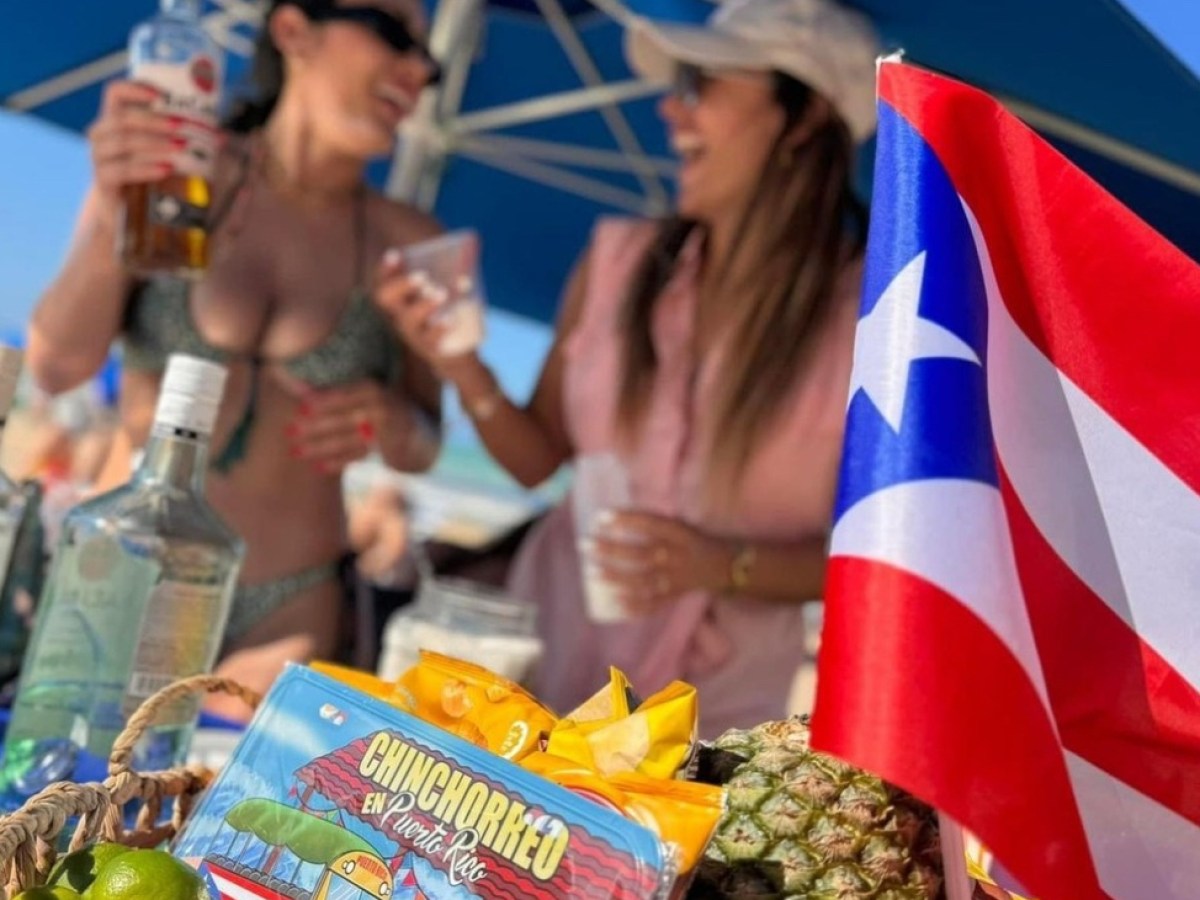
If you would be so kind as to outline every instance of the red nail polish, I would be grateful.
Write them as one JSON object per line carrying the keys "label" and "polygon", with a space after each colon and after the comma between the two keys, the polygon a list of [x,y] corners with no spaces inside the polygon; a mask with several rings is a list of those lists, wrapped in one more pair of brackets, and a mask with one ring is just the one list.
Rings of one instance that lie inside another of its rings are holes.
{"label": "red nail polish", "polygon": [[375,440],[376,433],[374,425],[370,422],[360,422],[357,430],[364,441],[369,443]]}

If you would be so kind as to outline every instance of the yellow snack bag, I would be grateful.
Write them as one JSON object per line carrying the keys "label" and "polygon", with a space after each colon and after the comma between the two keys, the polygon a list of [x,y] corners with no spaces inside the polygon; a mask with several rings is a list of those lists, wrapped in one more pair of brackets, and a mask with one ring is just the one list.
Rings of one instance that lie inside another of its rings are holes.
{"label": "yellow snack bag", "polygon": [[476,665],[422,649],[420,662],[411,668],[398,680],[392,703],[399,708],[507,759],[517,760],[538,747],[542,735],[550,730],[557,718],[519,685]]}
{"label": "yellow snack bag", "polygon": [[421,651],[421,662],[411,668],[394,684],[368,673],[328,663],[313,663],[311,668],[507,759],[516,760],[538,746],[541,736],[557,722],[553,715],[518,685],[481,667],[427,651]]}
{"label": "yellow snack bag", "polygon": [[574,761],[560,758],[545,752],[528,754],[520,763],[523,768],[597,803],[610,808],[653,832],[663,841],[676,849],[681,873],[686,875],[699,863],[723,812],[726,794],[723,788],[697,783],[658,779],[635,773],[624,773],[604,778]]}
{"label": "yellow snack bag", "polygon": [[[633,771],[652,778],[672,779],[689,758],[694,748],[697,726],[697,692],[693,686],[675,681],[630,712],[615,698],[618,672],[614,670],[609,716],[583,720],[572,717],[560,721],[550,733],[546,753],[577,762],[604,777]],[[600,707],[592,699],[587,705],[594,711]],[[628,696],[623,687],[620,696]]]}
{"label": "yellow snack bag", "polygon": [[390,703],[395,690],[395,684],[381,679],[370,673],[363,671],[327,662],[316,661],[308,665],[312,670],[343,683],[370,696]]}
{"label": "yellow snack bag", "polygon": [[582,704],[569,713],[565,718],[580,723],[607,721],[628,715],[637,704],[634,700],[632,689],[624,673],[615,667],[610,667],[610,682]]}

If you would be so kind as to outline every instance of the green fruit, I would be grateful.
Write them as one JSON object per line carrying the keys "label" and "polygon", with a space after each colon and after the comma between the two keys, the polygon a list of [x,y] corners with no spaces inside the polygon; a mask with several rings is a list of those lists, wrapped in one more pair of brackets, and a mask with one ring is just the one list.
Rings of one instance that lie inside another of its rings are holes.
{"label": "green fruit", "polygon": [[167,852],[160,850],[134,850],[118,856],[100,868],[86,896],[90,900],[211,900],[205,881],[196,871]]}
{"label": "green fruit", "polygon": [[81,893],[89,888],[100,869],[110,861],[120,855],[129,852],[131,848],[115,842],[101,842],[93,845],[81,848],[59,859],[51,871],[47,882],[48,886],[64,886]]}
{"label": "green fruit", "polygon": [[723,734],[709,752],[710,780],[726,785],[729,803],[689,894],[691,898],[850,900],[932,900],[941,896],[942,873],[936,814],[930,808],[886,782],[810,749],[807,719],[796,719]]}
{"label": "green fruit", "polygon": [[16,895],[12,900],[81,900],[81,895],[77,892],[62,885],[31,888]]}

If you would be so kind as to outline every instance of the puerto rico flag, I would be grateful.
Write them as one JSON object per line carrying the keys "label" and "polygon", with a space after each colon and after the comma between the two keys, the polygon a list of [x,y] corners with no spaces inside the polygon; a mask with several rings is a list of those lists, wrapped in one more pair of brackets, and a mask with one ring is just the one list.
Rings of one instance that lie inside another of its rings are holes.
{"label": "puerto rico flag", "polygon": [[871,232],[847,416],[846,443],[832,540],[813,744],[923,796],[978,836],[1029,892],[1044,900],[1178,900],[1200,896],[1200,346],[1200,270],[989,96],[914,67],[882,62],[878,82],[880,118]]}

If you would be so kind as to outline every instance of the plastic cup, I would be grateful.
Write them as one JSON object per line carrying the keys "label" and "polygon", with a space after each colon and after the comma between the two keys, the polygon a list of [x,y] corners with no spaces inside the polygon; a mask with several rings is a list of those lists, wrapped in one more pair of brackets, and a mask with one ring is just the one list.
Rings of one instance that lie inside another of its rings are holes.
{"label": "plastic cup", "polygon": [[[615,587],[602,577],[598,566],[590,557],[586,544],[603,525],[605,514],[628,508],[631,502],[631,492],[628,471],[618,457],[609,453],[582,455],[576,459],[571,499],[577,538],[580,542],[580,556],[587,613],[592,620],[599,623],[611,623],[626,620],[632,617],[627,608],[620,603]],[[611,532],[606,532],[606,537],[612,537]]]}
{"label": "plastic cup", "polygon": [[485,334],[485,302],[479,267],[480,245],[478,234],[471,229],[463,229],[406,247],[402,251],[406,269],[412,277],[421,281],[426,296],[434,298],[441,305],[435,320],[447,327],[437,350],[444,357],[458,356],[475,350],[482,344]]}

